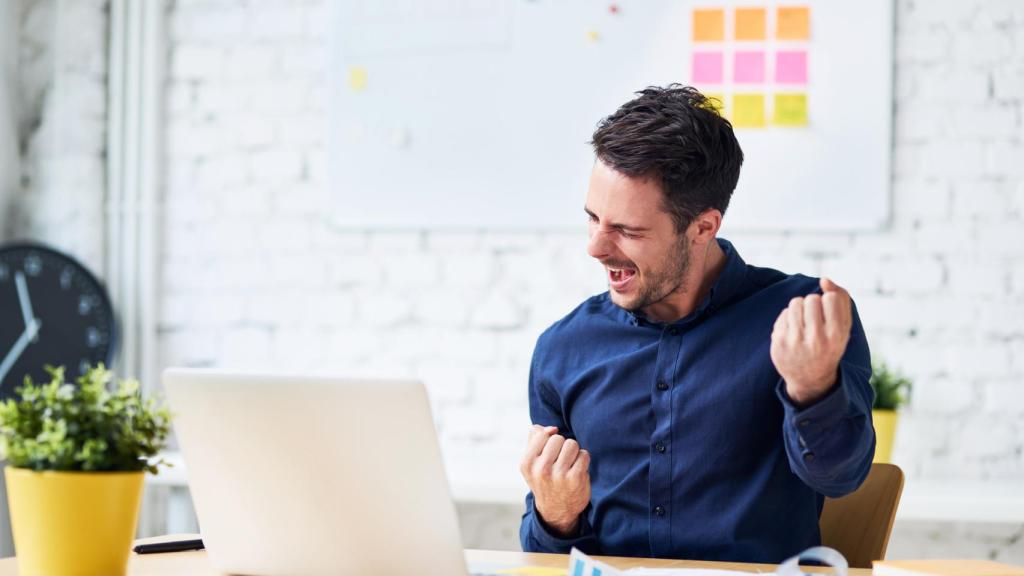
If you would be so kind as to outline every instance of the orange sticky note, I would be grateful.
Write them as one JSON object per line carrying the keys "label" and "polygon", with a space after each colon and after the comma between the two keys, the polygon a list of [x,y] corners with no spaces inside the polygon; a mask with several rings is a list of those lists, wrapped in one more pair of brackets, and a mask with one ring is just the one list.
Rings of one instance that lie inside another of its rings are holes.
{"label": "orange sticky note", "polygon": [[724,9],[695,9],[693,12],[693,41],[698,42],[711,42],[724,40]]}
{"label": "orange sticky note", "polygon": [[808,122],[807,99],[806,94],[800,93],[778,93],[774,95],[774,101],[773,124],[784,126],[806,126]]}
{"label": "orange sticky note", "polygon": [[759,127],[764,127],[766,123],[765,112],[765,98],[764,94],[742,93],[744,94],[734,94],[732,102],[732,108],[731,121],[734,127],[740,128]]}
{"label": "orange sticky note", "polygon": [[802,6],[804,7],[781,7],[777,8],[776,38],[783,40],[807,40],[810,36],[810,7]]}
{"label": "orange sticky note", "polygon": [[766,36],[766,10],[763,8],[737,8],[735,11],[735,40],[765,40]]}

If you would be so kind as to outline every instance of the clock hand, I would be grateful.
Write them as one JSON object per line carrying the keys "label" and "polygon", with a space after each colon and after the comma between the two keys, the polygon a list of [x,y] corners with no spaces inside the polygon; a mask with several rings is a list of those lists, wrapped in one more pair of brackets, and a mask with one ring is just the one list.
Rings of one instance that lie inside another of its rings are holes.
{"label": "clock hand", "polygon": [[38,332],[41,326],[41,322],[36,319],[32,319],[30,323],[0,364],[0,386],[7,374]]}
{"label": "clock hand", "polygon": [[27,331],[33,320],[34,316],[32,309],[28,291],[27,284],[24,273],[18,270],[15,275],[15,279],[20,305]]}

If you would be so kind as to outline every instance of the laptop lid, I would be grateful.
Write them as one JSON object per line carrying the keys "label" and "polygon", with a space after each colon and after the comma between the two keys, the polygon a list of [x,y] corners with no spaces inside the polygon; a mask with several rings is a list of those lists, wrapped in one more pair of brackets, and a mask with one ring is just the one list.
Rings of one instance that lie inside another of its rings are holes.
{"label": "laptop lid", "polygon": [[212,563],[228,573],[272,576],[302,574],[361,575],[466,574],[463,550],[425,389],[418,381],[247,374],[216,370],[167,369],[163,378],[203,538]]}

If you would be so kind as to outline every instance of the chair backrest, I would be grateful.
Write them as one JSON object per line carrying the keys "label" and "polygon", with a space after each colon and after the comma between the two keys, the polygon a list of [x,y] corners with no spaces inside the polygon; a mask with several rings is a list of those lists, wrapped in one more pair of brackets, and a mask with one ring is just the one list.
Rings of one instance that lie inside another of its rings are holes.
{"label": "chair backrest", "polygon": [[840,498],[826,498],[819,522],[822,545],[836,549],[846,557],[850,567],[871,569],[872,561],[884,559],[896,512],[904,484],[904,475],[899,467],[892,464],[874,463],[865,481],[855,492]]}

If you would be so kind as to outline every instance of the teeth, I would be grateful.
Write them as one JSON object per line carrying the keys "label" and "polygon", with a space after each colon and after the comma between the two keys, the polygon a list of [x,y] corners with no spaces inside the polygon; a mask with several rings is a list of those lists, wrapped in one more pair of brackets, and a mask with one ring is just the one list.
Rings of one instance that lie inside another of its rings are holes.
{"label": "teeth", "polygon": [[632,277],[637,271],[634,269],[618,268],[606,267],[608,271],[609,276],[612,281],[619,282],[624,280],[628,277]]}

